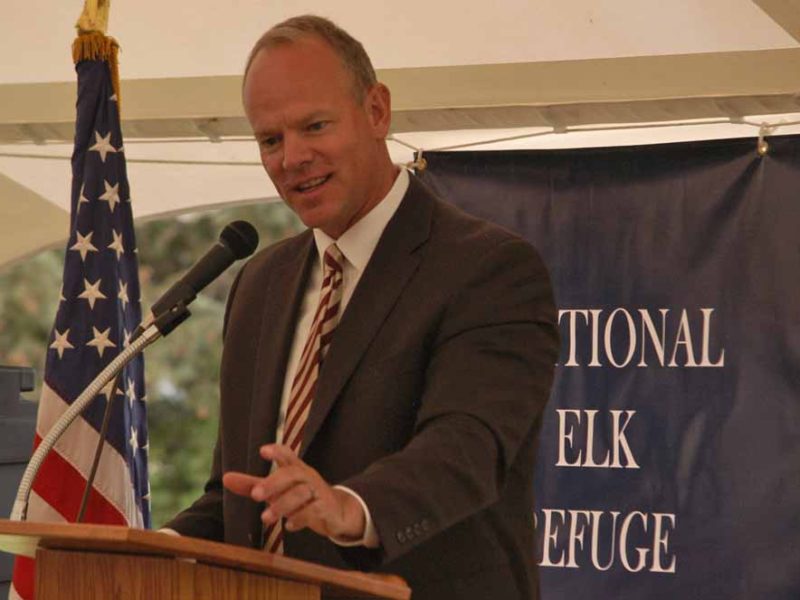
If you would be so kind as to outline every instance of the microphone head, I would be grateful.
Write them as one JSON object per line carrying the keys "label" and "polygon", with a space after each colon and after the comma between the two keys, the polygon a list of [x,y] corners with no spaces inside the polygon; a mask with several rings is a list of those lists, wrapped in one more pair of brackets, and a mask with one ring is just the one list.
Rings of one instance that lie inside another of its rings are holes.
{"label": "microphone head", "polygon": [[246,221],[241,220],[232,222],[225,227],[220,234],[220,241],[231,250],[237,260],[251,255],[257,247],[259,242],[259,235],[253,225]]}

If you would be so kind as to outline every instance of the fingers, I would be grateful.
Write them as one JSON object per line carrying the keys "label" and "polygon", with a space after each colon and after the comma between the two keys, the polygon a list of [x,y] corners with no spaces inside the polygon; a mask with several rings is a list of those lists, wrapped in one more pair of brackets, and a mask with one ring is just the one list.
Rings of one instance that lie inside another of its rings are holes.
{"label": "fingers", "polygon": [[300,458],[287,446],[279,444],[270,444],[260,447],[260,456],[266,460],[273,461],[280,467],[300,464],[304,464]]}
{"label": "fingers", "polygon": [[[260,517],[265,525],[270,525],[282,518],[286,519],[285,526],[287,530],[294,531],[308,527],[320,535],[355,536],[356,540],[365,527],[363,509],[349,494],[335,490],[311,467],[306,464],[286,445],[271,444],[260,447],[261,457],[274,463],[277,468],[267,477],[258,477],[236,472],[225,473],[222,484],[233,493],[249,497],[257,502],[266,502],[267,506]],[[347,510],[349,504],[354,504],[355,508]]]}
{"label": "fingers", "polygon": [[302,483],[294,486],[278,496],[274,501],[269,503],[269,506],[262,515],[262,521],[266,524],[270,524],[275,522],[282,517],[289,519],[286,524],[288,530],[292,530],[293,526],[292,519],[299,513],[309,509],[309,505],[317,501],[318,497],[313,488],[309,484]]}
{"label": "fingers", "polygon": [[270,505],[262,515],[262,520],[268,525],[283,517],[290,517],[318,499],[318,495],[305,472],[297,468],[288,467],[277,472],[266,478],[258,477],[238,472],[228,472],[223,477],[223,485],[230,491],[238,495],[249,497],[258,502],[265,501]]}
{"label": "fingers", "polygon": [[282,518],[286,518],[285,526],[287,530],[293,531],[308,527],[323,535],[327,535],[327,527],[324,521],[319,518],[320,514],[326,513],[325,506],[331,503],[331,488],[320,476],[317,471],[307,465],[287,446],[273,444],[260,447],[260,454],[264,459],[273,461],[278,467],[269,477],[263,479],[254,486],[250,496],[255,500],[267,502],[268,506],[262,514],[262,520],[267,526]]}
{"label": "fingers", "polygon": [[295,486],[305,483],[310,485],[316,482],[312,471],[307,467],[298,465],[279,468],[267,477],[259,479],[252,489],[250,495],[253,500],[258,501],[265,501],[271,503],[275,502],[277,498]]}
{"label": "fingers", "polygon": [[[254,476],[239,472],[228,472],[223,477],[223,484],[230,492],[243,496],[248,496],[257,501],[264,501],[301,481],[301,474],[295,471],[285,471],[280,468],[281,476],[272,479],[272,475],[268,478]],[[286,446],[273,444],[260,447],[260,453],[266,460],[274,460],[279,467],[296,466],[304,466],[303,462]],[[269,485],[265,485],[268,479],[272,480]],[[277,470],[273,475],[278,474]]]}
{"label": "fingers", "polygon": [[238,472],[229,472],[224,474],[223,479],[223,486],[233,493],[238,495],[250,497],[253,489],[258,483],[262,481],[262,478]]}

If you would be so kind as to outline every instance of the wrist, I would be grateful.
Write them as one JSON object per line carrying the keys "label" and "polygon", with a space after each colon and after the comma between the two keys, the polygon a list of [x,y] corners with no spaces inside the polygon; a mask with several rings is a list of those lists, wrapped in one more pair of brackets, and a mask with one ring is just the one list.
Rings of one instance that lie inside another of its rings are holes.
{"label": "wrist", "polygon": [[361,540],[364,536],[366,525],[366,518],[361,504],[349,493],[339,489],[334,488],[333,493],[339,505],[341,518],[340,523],[341,529],[331,536],[343,541],[354,541]]}

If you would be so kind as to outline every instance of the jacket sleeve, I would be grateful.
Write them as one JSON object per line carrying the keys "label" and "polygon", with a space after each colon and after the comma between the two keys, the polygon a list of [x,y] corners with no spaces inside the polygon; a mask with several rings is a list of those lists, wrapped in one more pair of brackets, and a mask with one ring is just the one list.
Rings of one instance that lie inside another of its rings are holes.
{"label": "jacket sleeve", "polygon": [[217,541],[224,541],[224,532],[222,502],[223,491],[221,482],[220,455],[220,440],[218,439],[214,453],[211,474],[204,488],[204,492],[191,506],[180,513],[162,527],[172,529],[182,535]]}
{"label": "jacket sleeve", "polygon": [[506,239],[486,252],[460,288],[452,296],[443,313],[425,369],[424,384],[412,437],[403,449],[374,463],[366,470],[342,483],[365,499],[382,542],[379,550],[342,549],[345,559],[361,568],[373,568],[398,557],[422,542],[496,502],[523,442],[536,432],[551,387],[558,348],[555,307],[549,277],[535,250],[521,239]]}

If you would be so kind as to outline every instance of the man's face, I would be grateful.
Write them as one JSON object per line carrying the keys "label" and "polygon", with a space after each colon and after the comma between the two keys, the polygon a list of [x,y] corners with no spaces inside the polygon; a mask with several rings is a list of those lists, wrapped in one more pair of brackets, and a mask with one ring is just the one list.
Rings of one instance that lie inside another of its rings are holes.
{"label": "man's face", "polygon": [[323,41],[315,37],[306,37],[291,43],[261,50],[252,61],[243,90],[244,107],[260,149],[262,163],[284,201],[295,211],[306,226],[320,229],[336,239],[376,204],[387,193],[392,181],[393,171],[386,157],[384,139],[388,131],[390,107],[388,89],[379,84],[370,89],[362,103],[354,95],[353,78],[333,50]]}

